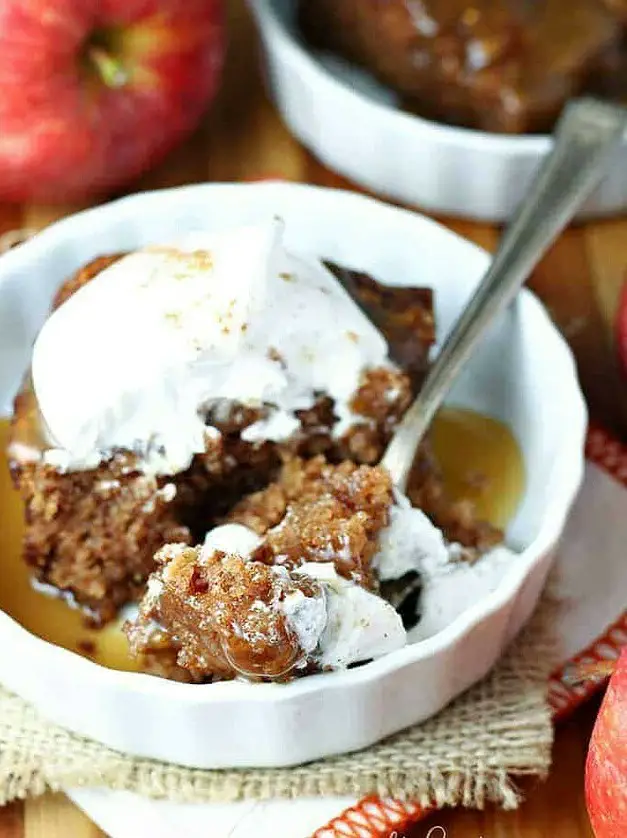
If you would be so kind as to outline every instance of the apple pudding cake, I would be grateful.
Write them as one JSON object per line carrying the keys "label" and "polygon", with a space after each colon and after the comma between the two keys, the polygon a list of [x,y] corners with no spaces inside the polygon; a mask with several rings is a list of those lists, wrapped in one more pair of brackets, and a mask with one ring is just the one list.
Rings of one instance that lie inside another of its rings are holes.
{"label": "apple pudding cake", "polygon": [[275,221],[212,234],[189,234],[174,246],[157,246],[96,258],[63,284],[35,344],[30,372],[16,401],[8,454],[14,482],[24,501],[26,526],[23,552],[35,584],[84,610],[95,625],[112,620],[128,603],[139,602],[139,611],[125,626],[131,650],[151,673],[194,682],[237,677],[278,680],[363,662],[407,642],[403,620],[386,599],[386,586],[411,574],[419,578],[427,565],[474,560],[503,540],[501,532],[479,519],[470,503],[450,502],[427,442],[418,453],[407,497],[401,497],[377,462],[424,376],[436,334],[430,289],[382,286],[368,275],[289,252],[283,244],[284,224]]}
{"label": "apple pudding cake", "polygon": [[468,128],[507,134],[550,132],[568,99],[586,93],[599,93],[621,101],[627,99],[627,84],[625,75],[627,6],[623,0],[545,0],[539,3],[516,0],[354,0],[299,0],[299,22],[306,39],[317,49],[334,53],[363,68],[399,95],[407,109],[425,118]]}

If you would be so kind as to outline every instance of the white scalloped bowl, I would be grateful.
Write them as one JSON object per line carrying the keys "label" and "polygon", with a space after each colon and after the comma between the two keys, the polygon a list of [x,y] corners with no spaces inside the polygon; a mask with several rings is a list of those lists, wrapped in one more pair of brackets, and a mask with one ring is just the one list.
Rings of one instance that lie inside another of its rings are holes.
{"label": "white scalloped bowl", "polygon": [[[397,106],[397,97],[367,74],[346,62],[313,52],[303,42],[295,22],[296,0],[248,0],[256,18],[265,50],[269,87],[279,111],[291,132],[327,166],[371,191],[404,204],[417,206],[428,212],[495,222],[507,221],[527,191],[534,174],[553,146],[550,136],[507,136],[447,126],[409,114]],[[627,212],[627,135],[611,169],[579,213],[579,219]]]}
{"label": "white scalloped bowl", "polygon": [[[174,683],[146,675],[113,671],[39,639],[0,611],[0,681],[56,723],[124,752],[199,767],[282,766],[357,749],[436,713],[489,670],[532,612],[552,562],[552,556],[582,477],[586,415],[571,354],[536,297],[524,290],[484,341],[449,398],[451,403],[479,410],[509,424],[521,445],[528,474],[525,496],[508,532],[508,544],[521,551],[497,590],[470,607],[441,633],[356,669],[313,676],[285,685],[232,682],[203,686]],[[72,272],[96,255],[171,240],[185,230],[217,228],[267,219],[269,212],[286,218],[288,247],[368,271],[387,283],[433,286],[440,337],[450,328],[490,262],[485,252],[426,218],[352,193],[295,185],[270,183],[253,185],[202,185],[133,196],[61,221],[0,259],[0,409],[7,410],[29,360],[32,343],[46,316],[54,290]]]}

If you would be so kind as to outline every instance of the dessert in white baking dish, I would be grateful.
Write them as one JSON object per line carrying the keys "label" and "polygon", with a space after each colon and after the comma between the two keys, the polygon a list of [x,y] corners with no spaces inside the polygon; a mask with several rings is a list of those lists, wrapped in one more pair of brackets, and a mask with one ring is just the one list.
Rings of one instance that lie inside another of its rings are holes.
{"label": "dessert in white baking dish", "polygon": [[[448,583],[462,593],[468,573],[474,581],[474,597],[492,589],[508,567],[484,555],[503,539],[500,530],[478,516],[471,502],[449,498],[428,444],[422,447],[406,498],[398,494],[377,461],[424,374],[435,332],[431,293],[426,289],[385,289],[371,277],[288,252],[283,243],[285,222],[271,217],[267,222],[214,233],[189,233],[176,242],[97,260],[60,288],[54,309],[35,340],[29,379],[18,398],[9,453],[14,480],[26,504],[25,558],[38,585],[80,607],[101,623],[117,618],[122,607],[139,600],[139,613],[125,625],[132,653],[146,672],[195,683],[236,678],[279,681],[362,663],[404,646],[420,615],[419,584],[424,584],[427,632],[435,633],[445,624],[434,615],[431,592],[446,565]],[[401,616],[393,608],[395,584],[415,580],[415,594]],[[437,612],[451,622],[469,600],[446,591],[446,600],[458,604]],[[473,563],[493,569],[477,576]]]}
{"label": "dessert in white baking dish", "polygon": [[[426,514],[434,528],[416,519],[420,540],[430,533],[427,553],[419,558],[421,622],[408,631],[408,642],[364,664],[292,678],[285,683],[252,683],[242,676],[199,685],[141,673],[141,658],[131,658],[121,622],[147,591],[147,578],[156,571],[150,590],[159,595],[159,575],[169,562],[156,564],[154,555],[177,543],[222,578],[258,546],[258,539],[275,542],[277,521],[265,531],[250,517],[224,521],[241,500],[280,482],[283,442],[242,442],[241,431],[260,417],[243,411],[230,425],[227,417],[212,417],[225,451],[232,456],[230,473],[221,470],[224,459],[194,455],[192,465],[178,476],[148,469],[125,471],[103,460],[96,468],[65,470],[43,460],[53,447],[38,405],[26,381],[12,425],[0,421],[2,449],[8,441],[19,493],[0,462],[3,586],[0,586],[0,682],[57,724],[120,751],[198,768],[286,766],[357,749],[432,715],[485,674],[531,615],[582,475],[585,410],[570,352],[539,302],[525,289],[471,358],[419,457],[408,499]],[[212,236],[241,228],[267,227],[275,215],[284,219],[283,248],[308,262],[324,260],[386,339],[389,358],[412,390],[419,386],[437,325],[438,340],[446,335],[488,266],[488,254],[424,217],[366,198],[362,195],[293,184],[205,184],[157,193],[144,193],[63,220],[0,259],[0,402],[7,414],[52,304],[57,310],[122,254],[177,243],[196,230]],[[296,657],[311,659],[321,670],[356,656],[377,655],[376,637],[361,631],[356,619],[341,620],[382,595],[397,602],[397,581],[381,578],[406,566],[380,560],[370,567],[378,575],[379,592],[336,570],[335,562],[304,562],[317,565],[317,579],[288,567],[281,616],[286,616],[299,643]],[[322,454],[329,466],[376,467],[380,439],[375,416],[383,416],[389,402],[374,397],[386,391],[389,365],[377,386],[361,390],[357,414],[367,416],[368,404],[384,413],[377,413],[350,437],[350,450],[340,451],[327,401],[301,414],[302,444],[286,451],[285,464],[309,463]],[[382,527],[378,553],[397,542],[393,521],[403,500],[394,496],[388,528]],[[215,521],[201,514],[196,519],[192,500],[202,495],[214,509],[220,499],[227,502]],[[449,545],[468,541],[467,547],[484,555],[473,564],[461,564]],[[246,456],[253,485],[243,480],[226,495],[223,480],[229,481]],[[493,544],[505,530],[506,543],[517,555],[502,559]],[[45,596],[32,588],[32,576],[65,596]],[[100,616],[103,627],[85,625],[85,608]],[[224,545],[238,554],[225,561],[215,554]],[[376,607],[399,626],[381,598]],[[274,451],[275,465],[269,471],[265,452]],[[130,557],[143,556],[133,575]],[[181,524],[179,509],[194,512]],[[171,641],[164,621],[164,649]],[[426,625],[429,637],[414,637]]]}

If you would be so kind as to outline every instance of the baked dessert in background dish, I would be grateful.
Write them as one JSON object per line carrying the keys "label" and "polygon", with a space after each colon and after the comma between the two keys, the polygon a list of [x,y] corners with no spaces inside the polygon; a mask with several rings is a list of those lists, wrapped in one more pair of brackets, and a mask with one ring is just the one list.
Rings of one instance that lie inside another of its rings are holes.
{"label": "baked dessert in background dish", "polygon": [[427,119],[492,132],[514,134],[550,131],[568,98],[593,89],[614,90],[613,70],[616,54],[626,50],[621,36],[627,19],[624,0],[546,0],[540,3],[521,0],[391,0],[300,0],[300,22],[306,38],[316,48],[333,52],[366,69],[399,94],[408,109]]}
{"label": "baked dessert in background dish", "polygon": [[627,0],[604,0],[605,5],[614,13],[617,14],[627,25]]}
{"label": "baked dessert in background dish", "polygon": [[318,671],[339,669],[380,656],[406,644],[407,637],[400,615],[378,594],[380,582],[422,572],[423,565],[435,566],[455,560],[441,533],[424,514],[395,491],[388,474],[381,467],[361,466],[348,462],[330,466],[321,456],[310,460],[290,459],[284,464],[279,480],[260,492],[246,498],[232,511],[228,522],[210,531],[202,547],[169,544],[156,555],[157,569],[150,578],[137,619],[126,626],[133,654],[144,656],[148,670],[156,648],[164,648],[169,638],[173,667],[169,677],[180,678],[183,671],[191,681],[221,680],[240,676],[248,679],[281,680]]}

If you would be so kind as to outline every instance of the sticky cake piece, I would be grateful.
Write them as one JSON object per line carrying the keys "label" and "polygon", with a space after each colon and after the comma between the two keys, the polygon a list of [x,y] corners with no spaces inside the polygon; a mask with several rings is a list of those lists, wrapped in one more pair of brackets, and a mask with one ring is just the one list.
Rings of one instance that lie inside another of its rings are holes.
{"label": "sticky cake piece", "polygon": [[135,470],[132,457],[120,454],[93,470],[65,474],[40,459],[41,435],[36,404],[31,390],[27,389],[17,397],[8,454],[13,478],[24,500],[26,521],[23,551],[25,560],[37,581],[59,590],[75,604],[79,603],[96,624],[115,618],[119,607],[141,595],[147,575],[152,571],[154,551],[167,541],[191,541],[191,534],[180,513],[178,490],[173,481],[140,473]]}
{"label": "sticky cake piece", "polygon": [[[393,0],[301,0],[300,15],[303,32],[315,47],[333,51],[366,68],[405,98],[407,107],[425,118],[492,132],[511,133],[530,133],[550,130],[566,101],[586,89],[591,77],[620,40],[622,27],[616,17],[597,0],[545,0],[541,3],[517,0],[425,0],[419,3]],[[613,11],[622,11],[623,0],[606,0]]]}
{"label": "sticky cake piece", "polygon": [[228,555],[219,551],[203,557],[201,548],[189,548],[182,545],[167,545],[156,555],[157,568],[141,604],[139,619],[126,628],[132,653],[140,656],[154,646],[153,634],[163,629],[178,649],[177,665],[189,673],[192,680],[215,680],[230,679],[238,675],[251,679],[286,680],[295,669],[305,670],[308,664],[307,653],[280,607],[287,597],[298,592],[307,599],[322,598],[321,586],[314,580],[235,555]]}

